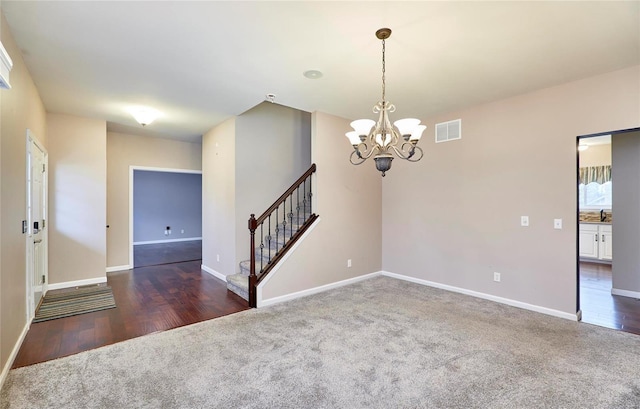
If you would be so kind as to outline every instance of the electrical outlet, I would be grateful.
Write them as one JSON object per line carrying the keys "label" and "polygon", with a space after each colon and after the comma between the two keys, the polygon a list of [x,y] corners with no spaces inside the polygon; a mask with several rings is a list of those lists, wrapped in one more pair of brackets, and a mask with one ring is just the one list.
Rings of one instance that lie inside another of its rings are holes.
{"label": "electrical outlet", "polygon": [[501,274],[497,272],[494,272],[493,278],[495,282],[500,282],[501,280]]}
{"label": "electrical outlet", "polygon": [[181,229],[181,234],[184,234],[185,230],[184,232],[184,229]]}
{"label": "electrical outlet", "polygon": [[217,262],[221,261],[220,260],[220,255],[218,254],[217,253],[216,258]]}
{"label": "electrical outlet", "polygon": [[528,227],[529,225],[529,217],[527,216],[521,216],[521,226]]}
{"label": "electrical outlet", "polygon": [[167,230],[168,234],[171,235],[172,231],[171,230]]}
{"label": "electrical outlet", "polygon": [[352,261],[353,260],[349,259],[347,261],[347,267],[350,268],[352,267]]}

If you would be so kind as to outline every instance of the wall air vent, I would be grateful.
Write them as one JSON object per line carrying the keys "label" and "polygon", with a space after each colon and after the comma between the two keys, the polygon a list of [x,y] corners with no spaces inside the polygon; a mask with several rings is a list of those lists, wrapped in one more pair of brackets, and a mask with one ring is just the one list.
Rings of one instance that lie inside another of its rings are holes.
{"label": "wall air vent", "polygon": [[435,124],[435,142],[437,143],[444,142],[461,139],[461,119]]}

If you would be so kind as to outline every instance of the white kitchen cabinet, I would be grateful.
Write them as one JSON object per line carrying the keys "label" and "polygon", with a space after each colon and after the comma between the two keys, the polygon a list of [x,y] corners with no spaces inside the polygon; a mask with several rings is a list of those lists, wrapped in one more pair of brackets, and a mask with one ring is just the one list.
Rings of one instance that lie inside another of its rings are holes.
{"label": "white kitchen cabinet", "polygon": [[612,261],[612,226],[608,224],[587,224],[581,223],[579,226],[579,256],[582,258],[588,258]]}
{"label": "white kitchen cabinet", "polygon": [[579,256],[586,258],[598,258],[598,246],[599,242],[598,237],[599,234],[598,229],[598,225],[594,224],[579,224]]}
{"label": "white kitchen cabinet", "polygon": [[612,225],[599,225],[599,235],[600,233],[599,242],[599,258],[603,260],[612,260]]}

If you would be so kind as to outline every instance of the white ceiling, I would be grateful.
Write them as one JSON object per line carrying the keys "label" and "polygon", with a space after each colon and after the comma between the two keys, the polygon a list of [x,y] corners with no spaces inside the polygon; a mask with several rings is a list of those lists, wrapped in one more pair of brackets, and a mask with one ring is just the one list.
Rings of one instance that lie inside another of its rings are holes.
{"label": "white ceiling", "polygon": [[[394,31],[387,43],[387,97],[399,108],[394,118],[413,116],[420,118],[634,65],[640,64],[640,2],[392,2],[239,2],[179,2],[157,1],[129,2],[31,2],[2,0],[1,6],[48,112],[106,119],[110,130],[195,141],[211,127],[264,101],[266,93],[275,93],[277,103],[307,111],[318,110],[348,118],[372,117],[371,108],[380,98],[381,44],[373,35],[379,27],[389,27]],[[146,105],[163,112],[163,116],[143,130],[125,110],[132,105]],[[318,81],[305,78],[301,73],[314,68],[325,73]]]}
{"label": "white ceiling", "polygon": [[604,135],[604,136],[585,138],[581,138],[580,140],[580,144],[585,145],[591,146],[606,145],[610,145],[611,143],[611,135]]}

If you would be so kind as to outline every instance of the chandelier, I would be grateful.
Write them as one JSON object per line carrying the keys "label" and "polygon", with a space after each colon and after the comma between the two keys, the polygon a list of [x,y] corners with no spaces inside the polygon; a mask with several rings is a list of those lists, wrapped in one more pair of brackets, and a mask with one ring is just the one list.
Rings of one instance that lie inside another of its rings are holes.
{"label": "chandelier", "polygon": [[373,112],[380,115],[377,122],[370,119],[361,119],[353,121],[350,125],[354,130],[345,134],[354,148],[349,161],[354,165],[360,165],[368,159],[373,156],[377,168],[385,177],[385,172],[389,170],[394,157],[393,153],[400,158],[412,162],[418,162],[424,155],[422,149],[417,144],[427,126],[420,124],[420,119],[408,118],[397,120],[392,126],[388,115],[396,110],[395,105],[386,100],[385,65],[385,40],[390,37],[392,31],[388,28],[382,28],[376,31],[376,37],[382,41],[382,99],[373,108]]}

